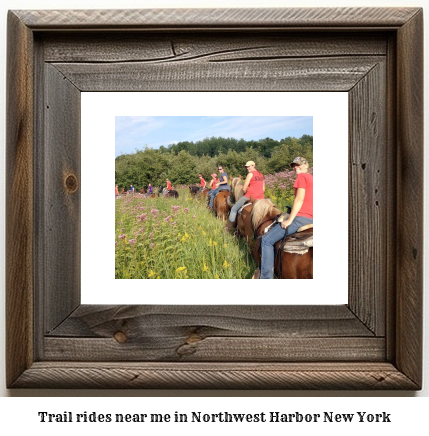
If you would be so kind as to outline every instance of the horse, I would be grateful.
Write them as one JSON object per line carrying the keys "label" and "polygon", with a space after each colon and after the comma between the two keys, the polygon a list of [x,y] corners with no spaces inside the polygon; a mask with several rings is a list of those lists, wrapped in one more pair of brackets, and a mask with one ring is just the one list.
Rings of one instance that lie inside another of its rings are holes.
{"label": "horse", "polygon": [[202,199],[207,199],[208,192],[210,191],[210,188],[206,188],[208,187],[204,188],[203,189],[203,190],[197,194],[197,198],[201,200]]}
{"label": "horse", "polygon": [[[284,252],[282,246],[279,252],[280,245],[282,241],[278,241],[274,246],[275,253],[274,272],[275,277],[285,279],[313,279],[313,247],[308,247],[308,251],[303,254]],[[252,254],[256,262],[260,265],[261,259],[261,237],[264,233],[265,228],[274,223],[281,212],[277,208],[270,199],[263,199],[253,203],[251,214],[252,226],[254,231],[254,235],[257,240],[252,250]],[[312,235],[312,228],[302,232],[302,236],[307,233]]]}
{"label": "horse", "polygon": [[253,246],[255,242],[253,238],[254,233],[252,224],[251,215],[252,210],[254,201],[252,196],[248,203],[243,206],[240,210],[238,214],[237,213],[236,224],[237,234],[245,238],[247,243],[251,246]]}
{"label": "horse", "polygon": [[178,192],[175,190],[170,190],[165,193],[165,198],[178,198],[179,196]]}
{"label": "horse", "polygon": [[[237,177],[232,179],[231,186],[231,191],[235,202],[237,201],[244,195],[243,190],[244,183],[240,177]],[[232,204],[229,205],[232,207]]]}
{"label": "horse", "polygon": [[229,214],[230,206],[229,206],[227,201],[230,195],[230,191],[228,190],[220,190],[214,199],[213,206],[213,210],[215,213],[215,215],[223,220],[226,220]]}
{"label": "horse", "polygon": [[195,186],[195,185],[193,186],[189,186],[189,190],[192,197],[195,197],[197,194],[201,187],[199,186]]}

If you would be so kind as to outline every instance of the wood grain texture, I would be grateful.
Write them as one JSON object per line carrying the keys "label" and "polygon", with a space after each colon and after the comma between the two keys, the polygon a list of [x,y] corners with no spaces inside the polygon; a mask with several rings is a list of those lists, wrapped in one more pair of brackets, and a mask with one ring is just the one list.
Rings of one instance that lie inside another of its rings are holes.
{"label": "wood grain texture", "polygon": [[42,234],[38,236],[43,238],[44,246],[38,255],[43,257],[45,267],[41,272],[44,276],[45,313],[44,320],[45,332],[49,331],[62,322],[80,303],[80,293],[75,291],[80,289],[80,229],[80,113],[73,109],[80,106],[80,91],[52,66],[46,63],[44,75],[45,81],[44,111],[45,153],[42,164],[44,177],[43,183],[44,201],[39,210],[44,216]]}
{"label": "wood grain texture", "polygon": [[[421,388],[422,258],[421,232],[422,204],[422,11],[415,8],[290,9],[200,10],[81,11],[19,11],[10,13],[9,19],[7,177],[13,196],[7,206],[7,233],[15,237],[7,242],[8,387],[287,389],[417,389]],[[79,306],[79,139],[80,91],[234,90],[257,91],[349,91],[350,103],[350,262],[349,306],[266,307],[118,306]],[[22,173],[28,178],[30,189],[22,193]],[[416,207],[406,208],[411,197]]]}
{"label": "wood grain texture", "polygon": [[382,59],[377,57],[339,58],[331,58],[323,59],[302,58],[284,60],[272,59],[250,60],[238,63],[217,61],[196,63],[137,63],[92,64],[86,63],[54,64],[76,87],[86,92],[109,91],[137,91],[248,91],[249,89],[261,91],[348,91],[370,71]]}
{"label": "wood grain texture", "polygon": [[398,83],[402,84],[397,95],[397,141],[398,155],[397,252],[396,272],[397,286],[397,332],[396,341],[398,367],[419,384],[422,380],[422,354],[423,268],[423,179],[424,173],[423,126],[423,12],[419,11],[412,21],[403,26],[398,33],[398,47],[397,70]]}
{"label": "wood grain texture", "polygon": [[173,365],[169,363],[146,364],[140,363],[130,363],[126,365],[119,363],[66,363],[44,362],[35,364],[15,383],[14,387],[49,388],[58,388],[135,389],[245,389],[249,390],[262,389],[310,389],[314,390],[329,389],[347,390],[356,389],[386,390],[393,389],[416,389],[416,385],[390,363],[333,363],[265,364],[261,363],[195,364],[190,363]]}
{"label": "wood grain texture", "polygon": [[164,30],[170,26],[178,30],[183,30],[193,28],[217,28],[225,26],[229,29],[236,27],[240,28],[251,27],[279,27],[283,29],[306,28],[332,28],[336,27],[355,28],[379,28],[400,27],[417,13],[417,8],[343,8],[325,8],[249,9],[179,9],[99,10],[48,10],[14,11],[21,20],[29,27],[33,29],[107,29],[155,29],[159,27]]}
{"label": "wood grain texture", "polygon": [[[387,94],[385,79],[386,73],[386,62],[380,62],[360,81],[355,85],[349,94],[349,211],[349,290],[349,306],[364,324],[377,335],[385,336],[386,304],[386,242],[387,238],[386,229],[393,217],[387,215],[388,200],[386,185],[386,179],[391,170],[387,165],[386,157],[387,151],[386,133],[387,125],[385,106]],[[360,292],[354,292],[355,289],[360,289]]]}
{"label": "wood grain texture", "polygon": [[[318,34],[316,39],[314,33],[286,34],[282,32],[243,32],[237,33],[199,33],[197,39],[193,34],[166,32],[159,34],[112,34],[101,32],[88,36],[77,33],[64,38],[58,37],[52,38],[49,33],[43,36],[45,62],[54,62],[60,59],[64,62],[73,63],[108,63],[131,62],[148,63],[193,61],[198,62],[226,61],[266,59],[305,58],[316,58],[350,56],[366,56],[387,55],[386,37],[376,34],[362,35],[357,41],[355,36],[346,32],[333,36],[329,34]],[[106,40],[109,40],[109,49],[106,53]]]}
{"label": "wood grain texture", "polygon": [[32,37],[30,31],[12,14],[8,14],[7,75],[7,95],[8,109],[6,113],[7,130],[6,135],[6,254],[6,348],[6,383],[10,384],[31,365],[33,349],[33,233],[33,194],[34,190],[33,179],[33,90],[34,86],[32,73],[33,69]]}

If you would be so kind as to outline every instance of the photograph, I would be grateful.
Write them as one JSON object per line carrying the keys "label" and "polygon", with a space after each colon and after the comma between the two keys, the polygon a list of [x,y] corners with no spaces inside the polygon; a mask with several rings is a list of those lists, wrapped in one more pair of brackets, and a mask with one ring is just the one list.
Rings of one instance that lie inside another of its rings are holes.
{"label": "photograph", "polygon": [[[424,215],[423,9],[419,7],[292,7],[225,9],[126,9],[6,10],[5,177],[5,294],[4,387],[13,397],[51,389],[143,394],[148,391],[251,393],[350,395],[417,396],[428,392],[425,382],[427,349],[424,274]],[[308,242],[301,254],[288,252],[282,244],[312,231],[313,209],[318,223],[316,252]],[[80,403],[82,420],[123,413]],[[311,278],[306,268],[291,272],[291,257],[302,260],[311,256]],[[358,409],[360,416],[388,418],[389,410]],[[294,130],[296,120],[311,122],[299,130]],[[284,412],[280,404],[270,410],[278,417]],[[266,287],[257,280],[282,279]],[[259,205],[268,203],[271,208],[256,214]],[[306,409],[331,419],[329,412]],[[264,414],[249,408],[254,417]]]}
{"label": "photograph", "polygon": [[116,116],[115,132],[115,279],[313,279],[313,118],[309,116],[176,116],[170,117]]}

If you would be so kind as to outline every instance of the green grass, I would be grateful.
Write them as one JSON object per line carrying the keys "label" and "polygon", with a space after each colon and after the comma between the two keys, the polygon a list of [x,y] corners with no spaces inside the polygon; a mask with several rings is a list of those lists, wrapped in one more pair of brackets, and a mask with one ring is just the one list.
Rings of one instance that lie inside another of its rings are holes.
{"label": "green grass", "polygon": [[204,203],[190,197],[189,192],[185,189],[180,189],[178,199],[166,198],[144,199],[140,197],[127,197],[116,200],[115,264],[115,278],[120,279],[238,279],[251,278],[256,266],[245,241],[223,232],[224,223],[209,212]]}

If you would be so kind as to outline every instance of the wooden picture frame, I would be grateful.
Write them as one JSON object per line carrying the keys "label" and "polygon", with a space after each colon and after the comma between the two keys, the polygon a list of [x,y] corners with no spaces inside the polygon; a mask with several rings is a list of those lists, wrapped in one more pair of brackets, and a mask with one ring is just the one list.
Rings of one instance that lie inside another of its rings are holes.
{"label": "wooden picture frame", "polygon": [[[7,298],[7,387],[13,388],[315,389],[421,389],[422,383],[423,169],[423,14],[420,8],[299,8],[295,9],[234,9],[168,10],[9,11],[8,19],[7,94],[7,207],[6,220]],[[345,91],[349,94],[349,303],[342,306],[84,306],[80,302],[80,95],[82,91]]]}

